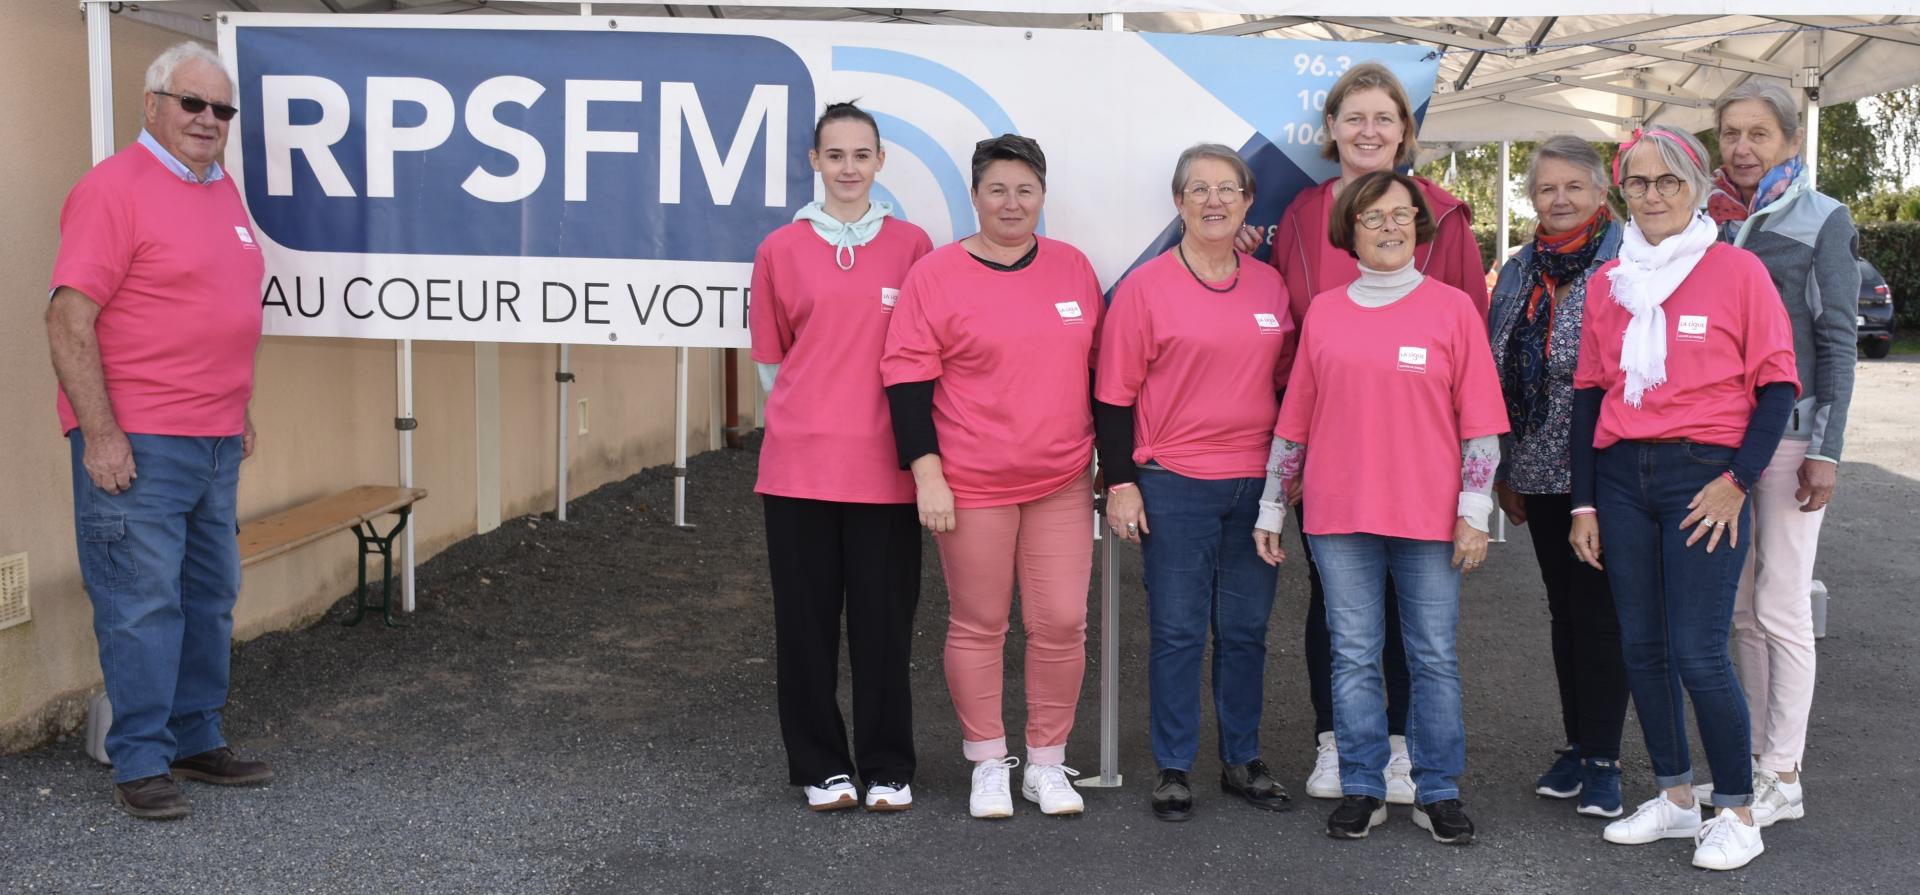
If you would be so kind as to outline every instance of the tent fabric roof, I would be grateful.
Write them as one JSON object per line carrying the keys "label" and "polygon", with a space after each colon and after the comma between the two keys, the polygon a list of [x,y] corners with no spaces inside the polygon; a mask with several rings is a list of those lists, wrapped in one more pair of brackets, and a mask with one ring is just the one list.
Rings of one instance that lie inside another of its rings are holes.
{"label": "tent fabric roof", "polygon": [[[1816,87],[1820,105],[1830,105],[1920,83],[1920,0],[1877,1],[1873,15],[1835,15],[1831,3],[1779,0],[1735,4],[1732,0],[1653,0],[1639,3],[1599,0],[1555,0],[1563,15],[1499,15],[1504,12],[1537,12],[1542,4],[1495,0],[1463,0],[1458,6],[1474,15],[1397,15],[1431,8],[1414,0],[1263,2],[1259,0],[950,0],[940,9],[851,7],[814,0],[749,0],[728,4],[653,4],[600,0],[591,5],[595,14],[712,18],[825,20],[1098,29],[1100,12],[1123,12],[1128,30],[1424,44],[1442,53],[1439,82],[1420,135],[1429,152],[1488,141],[1537,139],[1560,132],[1592,139],[1620,139],[1637,124],[1668,124],[1695,130],[1707,126],[1715,99],[1749,78],[1766,78],[1801,88]],[[210,38],[212,15],[231,11],[428,14],[580,14],[581,3],[518,0],[177,0],[137,5],[123,14]],[[1373,15],[1348,15],[1357,5]]]}

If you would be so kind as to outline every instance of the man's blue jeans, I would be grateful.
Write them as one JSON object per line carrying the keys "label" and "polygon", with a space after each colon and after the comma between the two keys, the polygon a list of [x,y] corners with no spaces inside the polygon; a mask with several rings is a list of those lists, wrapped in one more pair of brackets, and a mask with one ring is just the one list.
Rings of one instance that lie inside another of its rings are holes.
{"label": "man's blue jeans", "polygon": [[1737,547],[1725,536],[1710,555],[1704,539],[1689,548],[1685,543],[1693,530],[1679,528],[1695,495],[1727,469],[1735,453],[1733,448],[1689,443],[1620,442],[1597,453],[1595,472],[1595,501],[1602,553],[1621,627],[1622,657],[1658,787],[1667,788],[1693,782],[1684,708],[1690,698],[1714,782],[1714,807],[1744,806],[1752,801],[1748,708],[1729,656],[1729,636],[1738,581],[1751,536],[1751,503],[1741,506]]}
{"label": "man's blue jeans", "polygon": [[1385,771],[1390,755],[1381,654],[1389,633],[1385,627],[1384,592],[1390,574],[1397,591],[1401,632],[1412,684],[1407,733],[1413,780],[1421,805],[1459,797],[1457,777],[1465,771],[1465,737],[1461,707],[1461,686],[1455,647],[1460,575],[1451,565],[1452,543],[1360,534],[1308,535],[1325,588],[1329,631],[1332,639],[1335,737],[1339,747],[1342,792],[1385,799]]}
{"label": "man's blue jeans", "polygon": [[241,584],[236,522],[236,493],[242,449],[241,437],[188,437],[129,434],[137,475],[129,489],[113,496],[93,484],[83,465],[84,438],[77,429],[70,435],[77,542],[81,571],[93,608],[101,665],[113,717],[105,743],[117,783],[164,774],[173,760],[225,746],[220,715],[228,694],[232,610]]}
{"label": "man's blue jeans", "polygon": [[1267,626],[1275,594],[1277,571],[1259,558],[1252,539],[1263,478],[1203,480],[1148,466],[1141,469],[1138,483],[1150,530],[1142,536],[1150,631],[1149,683],[1152,749],[1158,768],[1191,771],[1197,753],[1200,721],[1199,696],[1201,662],[1210,632],[1213,640],[1212,683],[1221,762],[1238,766],[1259,757]]}

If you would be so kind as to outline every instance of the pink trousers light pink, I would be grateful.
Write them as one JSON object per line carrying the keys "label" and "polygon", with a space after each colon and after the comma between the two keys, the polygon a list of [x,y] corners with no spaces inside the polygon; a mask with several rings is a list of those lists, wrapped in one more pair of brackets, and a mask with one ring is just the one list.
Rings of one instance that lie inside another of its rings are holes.
{"label": "pink trousers light pink", "polygon": [[937,536],[951,606],[944,656],[946,678],[963,734],[963,752],[970,762],[1005,757],[1007,748],[1002,712],[1003,656],[1016,577],[1020,586],[1022,622],[1026,636],[1025,687],[1027,702],[1026,744],[1029,764],[1063,764],[1084,675],[1086,618],[1092,559],[1092,512],[1090,482],[1084,476],[1049,496],[1019,505],[956,510],[954,530]]}
{"label": "pink trousers light pink", "polygon": [[1825,509],[1804,513],[1795,493],[1799,487],[1798,471],[1809,447],[1808,441],[1783,440],[1767,469],[1752,490],[1754,531],[1741,533],[1754,539],[1741,576],[1733,618],[1734,659],[1750,711],[1751,748],[1759,766],[1778,773],[1800,771],[1814,690],[1816,664],[1811,599],[1814,560]]}

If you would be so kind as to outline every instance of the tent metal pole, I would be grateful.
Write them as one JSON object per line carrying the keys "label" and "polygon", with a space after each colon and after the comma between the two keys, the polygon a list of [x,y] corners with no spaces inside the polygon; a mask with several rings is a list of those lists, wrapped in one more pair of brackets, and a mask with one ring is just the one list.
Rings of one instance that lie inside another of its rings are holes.
{"label": "tent metal pole", "polygon": [[557,371],[555,376],[558,388],[556,478],[556,521],[567,521],[569,456],[569,432],[570,420],[569,387],[574,378],[569,366],[570,345],[562,344],[558,346]]}
{"label": "tent metal pole", "polygon": [[[1497,212],[1497,243],[1498,249],[1494,265],[1497,270],[1504,265],[1510,251],[1509,214],[1511,172],[1511,141],[1501,140],[1500,147]],[[1496,506],[1494,523],[1497,527],[1493,541],[1497,543],[1507,542],[1506,515]]]}
{"label": "tent metal pole", "polygon": [[[398,434],[399,470],[400,486],[408,488],[414,487],[413,448],[413,433],[417,423],[413,414],[412,340],[398,340],[396,344],[396,371],[397,411],[395,423]],[[403,533],[404,537],[401,561],[403,610],[410,613],[415,610],[416,581],[415,568],[415,532],[419,525],[408,525]]]}
{"label": "tent metal pole", "polygon": [[674,447],[674,526],[683,529],[694,528],[686,522],[687,442],[689,436],[687,416],[688,397],[689,348],[679,346],[676,350],[675,382]]}
{"label": "tent metal pole", "polygon": [[86,23],[87,35],[92,161],[97,164],[113,154],[115,141],[113,126],[113,100],[110,22],[111,16],[107,3],[100,0],[89,0],[83,8]]}
{"label": "tent metal pole", "polygon": [[[1118,740],[1118,675],[1119,609],[1116,537],[1101,537],[1104,526],[1103,513],[1094,519],[1094,536],[1101,541],[1101,576],[1099,775],[1075,780],[1076,785],[1088,788],[1109,788],[1122,786],[1123,778],[1119,771]],[[1124,15],[1117,13],[1102,14],[1102,30],[1110,32],[1124,31]]]}
{"label": "tent metal pole", "polygon": [[1820,105],[1819,101],[1822,66],[1824,59],[1824,31],[1815,31],[1804,36],[1806,63],[1802,76],[1806,109],[1806,133],[1802,156],[1805,161],[1809,188],[1817,190],[1819,170]]}

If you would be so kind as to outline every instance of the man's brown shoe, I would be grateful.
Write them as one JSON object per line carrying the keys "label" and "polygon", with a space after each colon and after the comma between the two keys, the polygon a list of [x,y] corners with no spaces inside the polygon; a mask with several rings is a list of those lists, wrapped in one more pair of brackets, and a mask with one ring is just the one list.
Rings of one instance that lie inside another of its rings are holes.
{"label": "man's brown shoe", "polygon": [[270,782],[275,774],[265,762],[242,760],[236,757],[230,747],[223,747],[176,760],[170,766],[174,774],[184,778],[219,785],[256,785]]}
{"label": "man's brown shoe", "polygon": [[164,774],[114,784],[114,802],[122,811],[136,818],[155,820],[168,820],[187,816],[191,811],[190,804],[172,779]]}

